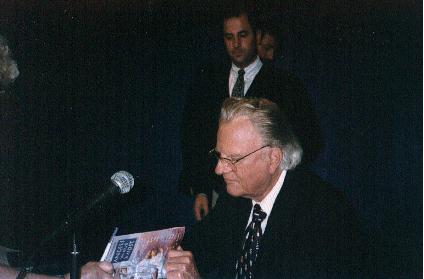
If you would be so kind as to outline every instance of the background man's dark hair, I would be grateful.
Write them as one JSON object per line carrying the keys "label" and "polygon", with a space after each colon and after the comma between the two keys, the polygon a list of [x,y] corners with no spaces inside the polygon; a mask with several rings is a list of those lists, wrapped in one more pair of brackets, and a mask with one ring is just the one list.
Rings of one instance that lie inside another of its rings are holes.
{"label": "background man's dark hair", "polygon": [[229,1],[225,3],[224,3],[222,11],[222,23],[226,20],[233,17],[239,17],[243,15],[244,14],[247,16],[249,23],[254,33],[256,32],[257,28],[257,17],[258,17],[256,9],[253,1],[246,1],[240,0],[238,1]]}
{"label": "background man's dark hair", "polygon": [[267,14],[259,16],[261,18],[257,20],[256,25],[257,23],[256,30],[261,32],[261,36],[262,38],[266,35],[273,37],[276,44],[275,52],[273,56],[278,57],[280,56],[282,52],[283,36],[283,27],[282,27],[278,17]]}

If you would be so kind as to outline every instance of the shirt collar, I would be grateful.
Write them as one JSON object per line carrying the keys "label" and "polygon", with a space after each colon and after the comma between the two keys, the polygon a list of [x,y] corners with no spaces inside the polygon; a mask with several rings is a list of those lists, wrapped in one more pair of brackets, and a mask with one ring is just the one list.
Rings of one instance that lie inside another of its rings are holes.
{"label": "shirt collar", "polygon": [[[256,58],[251,64],[249,64],[245,69],[244,67],[245,75],[244,73],[245,78],[249,78],[252,74],[256,74],[259,70],[263,64],[257,55]],[[236,74],[238,74],[238,71],[241,69],[238,67],[233,63],[232,64],[231,71]]]}
{"label": "shirt collar", "polygon": [[288,170],[283,170],[279,178],[273,188],[261,202],[256,202],[252,199],[252,205],[259,204],[264,212],[267,214],[267,218],[269,216],[272,210],[275,201],[281,189],[284,182],[287,171]]}

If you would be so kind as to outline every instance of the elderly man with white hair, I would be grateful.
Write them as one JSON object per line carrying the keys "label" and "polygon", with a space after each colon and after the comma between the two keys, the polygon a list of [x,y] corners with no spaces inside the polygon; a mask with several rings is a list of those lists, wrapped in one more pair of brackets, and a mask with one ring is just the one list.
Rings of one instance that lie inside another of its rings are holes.
{"label": "elderly man with white hair", "polygon": [[360,226],[351,208],[341,194],[319,178],[303,168],[296,168],[302,158],[302,149],[284,115],[275,103],[265,99],[247,99],[229,98],[224,103],[221,110],[216,146],[210,153],[217,159],[215,172],[225,180],[226,192],[220,196],[216,206],[211,213],[188,233],[180,248],[169,252],[166,267],[168,279],[177,278],[322,278],[348,278],[362,275],[360,261],[364,255],[362,251]]}

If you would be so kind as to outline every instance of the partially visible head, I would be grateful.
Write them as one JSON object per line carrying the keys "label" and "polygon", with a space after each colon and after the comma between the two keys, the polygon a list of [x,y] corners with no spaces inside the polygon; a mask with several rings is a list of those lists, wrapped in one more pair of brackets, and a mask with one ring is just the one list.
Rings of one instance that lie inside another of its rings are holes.
{"label": "partially visible head", "polygon": [[228,5],[224,7],[223,16],[223,37],[227,53],[235,65],[241,68],[245,68],[255,60],[257,55],[256,45],[259,38],[256,32],[256,20],[251,8],[249,8],[246,2],[240,1],[230,1]]}
{"label": "partially visible head", "polygon": [[6,88],[18,77],[19,73],[19,72],[16,61],[12,59],[12,53],[9,47],[9,43],[8,43],[7,39],[0,35],[0,90]]}
{"label": "partially visible head", "polygon": [[279,34],[273,31],[275,30],[265,28],[260,30],[258,33],[260,34],[260,39],[258,40],[257,49],[258,55],[261,59],[262,60],[267,60],[271,61],[275,60],[278,56],[280,51],[281,45],[281,39],[280,34]]}
{"label": "partially visible head", "polygon": [[[239,196],[260,201],[269,193],[279,177],[283,169],[287,170],[295,168],[301,162],[302,150],[284,115],[276,104],[266,99],[248,99],[228,98],[223,104],[220,117],[216,148],[220,158],[217,164],[215,171],[218,175],[222,175],[227,185],[227,192],[233,196]],[[230,161],[237,162],[233,165]]]}
{"label": "partially visible head", "polygon": [[262,60],[274,60],[280,56],[281,56],[281,53],[283,41],[283,35],[286,31],[286,17],[281,17],[281,14],[276,12],[276,9],[271,6],[269,7],[263,8],[263,12],[260,13],[257,25],[257,32],[259,36],[257,47],[258,55]]}

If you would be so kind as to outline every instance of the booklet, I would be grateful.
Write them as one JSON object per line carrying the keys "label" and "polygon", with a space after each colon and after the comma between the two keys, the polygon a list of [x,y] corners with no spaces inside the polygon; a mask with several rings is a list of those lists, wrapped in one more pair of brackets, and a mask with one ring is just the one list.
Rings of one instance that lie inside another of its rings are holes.
{"label": "booklet", "polygon": [[164,266],[168,250],[176,249],[180,243],[185,233],[185,227],[175,227],[162,230],[139,233],[117,236],[113,236],[105,249],[102,260],[112,262],[117,276],[119,273],[120,279],[138,279],[151,278],[155,279],[162,278],[166,278],[166,273]]}

